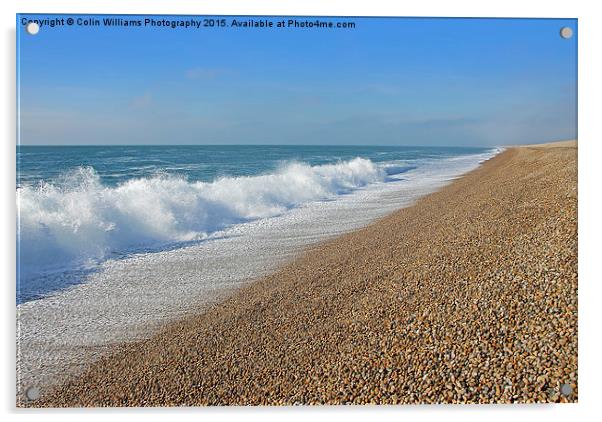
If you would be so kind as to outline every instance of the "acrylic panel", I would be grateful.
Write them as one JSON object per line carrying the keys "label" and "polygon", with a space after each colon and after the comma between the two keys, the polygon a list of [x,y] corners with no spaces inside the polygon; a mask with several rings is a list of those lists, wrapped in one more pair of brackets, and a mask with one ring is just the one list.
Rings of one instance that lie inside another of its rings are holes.
{"label": "acrylic panel", "polygon": [[577,19],[537,19],[247,16],[18,15],[17,20],[17,281],[17,406],[27,407],[487,403],[577,402]]}

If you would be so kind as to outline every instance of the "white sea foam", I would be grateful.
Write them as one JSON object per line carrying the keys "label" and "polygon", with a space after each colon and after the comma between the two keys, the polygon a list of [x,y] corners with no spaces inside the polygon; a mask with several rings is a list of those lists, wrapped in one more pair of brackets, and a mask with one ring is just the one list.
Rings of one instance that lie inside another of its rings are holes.
{"label": "white sea foam", "polygon": [[20,188],[17,193],[20,219],[20,274],[22,281],[51,270],[98,261],[111,253],[168,243],[202,239],[233,224],[256,219],[276,216],[291,208],[307,202],[326,199],[385,179],[388,172],[367,159],[357,158],[346,162],[312,167],[302,163],[289,163],[274,173],[250,177],[224,177],[209,183],[188,181],[180,177],[164,175],[151,178],[132,179],[116,187],[105,187],[92,167],[79,168],[63,176],[58,182]]}

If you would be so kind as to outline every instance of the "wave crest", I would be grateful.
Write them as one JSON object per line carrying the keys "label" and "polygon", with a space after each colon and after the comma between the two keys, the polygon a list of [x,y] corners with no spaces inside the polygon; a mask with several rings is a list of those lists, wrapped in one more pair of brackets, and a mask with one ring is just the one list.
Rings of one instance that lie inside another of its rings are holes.
{"label": "wave crest", "polygon": [[329,165],[311,166],[301,163],[291,163],[271,174],[246,177],[224,177],[209,183],[188,181],[181,177],[164,175],[148,178],[133,179],[115,187],[105,187],[92,167],[80,167],[64,175],[57,182],[21,187],[16,191],[19,217],[18,241],[20,278],[27,278],[70,265],[97,261],[114,252],[121,252],[143,247],[157,247],[167,243],[202,239],[231,225],[255,219],[275,216],[291,208],[307,202],[326,199],[377,182],[384,181],[388,173],[368,159],[356,158],[349,161]]}

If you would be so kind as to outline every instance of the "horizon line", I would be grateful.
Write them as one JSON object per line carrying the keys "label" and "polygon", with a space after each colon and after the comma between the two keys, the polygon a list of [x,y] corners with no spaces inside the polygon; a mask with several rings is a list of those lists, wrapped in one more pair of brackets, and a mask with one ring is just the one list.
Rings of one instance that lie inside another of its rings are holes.
{"label": "horizon line", "polygon": [[[121,146],[125,147],[146,146],[218,146],[222,147],[227,146],[274,146],[278,147],[283,146],[326,147],[418,147],[422,148],[427,147],[439,148],[440,147],[463,148],[478,148],[499,147],[504,145],[428,145],[402,145],[380,144],[88,144],[84,145],[80,144],[17,144],[16,147],[110,147]],[[542,141],[542,143],[552,142],[554,141]],[[514,144],[518,146],[523,144]]]}

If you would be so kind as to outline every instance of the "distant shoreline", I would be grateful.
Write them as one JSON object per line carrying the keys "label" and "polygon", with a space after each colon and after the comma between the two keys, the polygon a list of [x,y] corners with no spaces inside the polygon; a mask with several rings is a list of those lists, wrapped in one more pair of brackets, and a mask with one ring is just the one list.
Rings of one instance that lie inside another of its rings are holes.
{"label": "distant shoreline", "polygon": [[[509,402],[577,401],[577,344],[576,141],[510,148],[453,183],[372,224],[309,249],[305,254],[276,272],[249,285],[202,314],[171,324],[150,339],[116,347],[114,353],[91,365],[83,374],[43,396],[41,401],[21,405],[46,406],[155,406],[225,404],[287,404]],[[568,399],[558,392],[561,384],[570,384],[574,391]]]}

